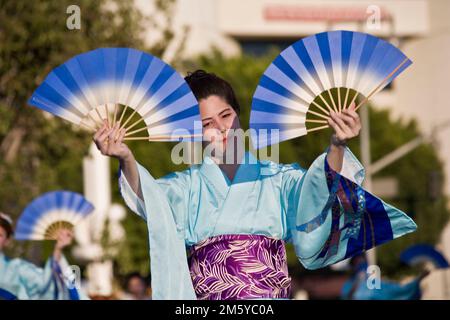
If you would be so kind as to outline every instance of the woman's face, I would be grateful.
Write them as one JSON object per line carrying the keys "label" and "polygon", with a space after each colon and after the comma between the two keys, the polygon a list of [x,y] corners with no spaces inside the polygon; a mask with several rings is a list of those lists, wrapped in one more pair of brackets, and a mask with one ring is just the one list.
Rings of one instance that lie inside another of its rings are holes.
{"label": "woman's face", "polygon": [[134,277],[129,280],[128,286],[127,288],[130,293],[136,296],[144,296],[146,293],[146,285],[144,281],[138,277]]}
{"label": "woman's face", "polygon": [[3,227],[0,227],[0,253],[5,248],[9,241],[9,238],[6,231]]}
{"label": "woman's face", "polygon": [[225,154],[227,143],[230,139],[230,134],[235,130],[240,128],[239,118],[234,109],[220,97],[215,95],[213,95],[199,101],[200,115],[202,120],[203,132],[204,146],[209,145],[212,149],[215,156],[217,156]]}

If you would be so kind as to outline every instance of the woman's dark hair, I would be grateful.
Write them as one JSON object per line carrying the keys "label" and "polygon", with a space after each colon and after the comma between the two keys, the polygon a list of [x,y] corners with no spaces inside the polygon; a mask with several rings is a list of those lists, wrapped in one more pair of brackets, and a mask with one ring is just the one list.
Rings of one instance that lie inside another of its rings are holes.
{"label": "woman's dark hair", "polygon": [[11,222],[7,219],[1,216],[3,215],[0,212],[0,227],[1,227],[6,231],[7,237],[8,238],[12,236],[14,231]]}
{"label": "woman's dark hair", "polygon": [[205,99],[212,95],[215,95],[220,97],[233,108],[238,116],[240,113],[240,106],[238,102],[234,92],[231,86],[228,82],[212,73],[209,73],[203,70],[197,70],[193,72],[189,72],[185,79],[192,91],[198,101]]}

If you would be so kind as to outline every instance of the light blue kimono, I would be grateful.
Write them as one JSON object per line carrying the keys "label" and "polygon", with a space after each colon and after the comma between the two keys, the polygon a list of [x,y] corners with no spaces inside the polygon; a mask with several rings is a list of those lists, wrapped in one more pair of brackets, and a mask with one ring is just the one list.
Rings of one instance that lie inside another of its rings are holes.
{"label": "light blue kimono", "polygon": [[83,297],[76,289],[69,289],[63,281],[58,273],[61,266],[68,265],[66,260],[63,256],[58,265],[52,257],[47,260],[44,268],[40,268],[31,263],[19,258],[10,259],[0,252],[0,299],[15,300],[13,299],[26,300],[65,300]]}
{"label": "light blue kimono", "polygon": [[55,287],[52,266],[52,259],[48,259],[44,268],[40,268],[31,263],[19,258],[11,259],[7,258],[3,253],[0,253],[0,287],[3,291],[8,292],[12,295],[10,298],[23,299],[55,299]]}
{"label": "light blue kimono", "polygon": [[308,170],[303,169],[297,164],[279,164],[269,161],[259,161],[249,152],[245,153],[244,161],[239,167],[232,184],[215,163],[207,156],[201,165],[194,165],[185,171],[173,173],[155,180],[146,169],[138,164],[139,176],[144,199],[138,198],[120,170],[119,184],[122,196],[129,208],[147,221],[149,236],[153,299],[196,299],[187,261],[186,248],[210,237],[223,234],[259,234],[293,243],[298,259],[306,268],[313,269],[323,267],[415,230],[417,226],[406,214],[386,204],[360,187],[364,176],[364,169],[347,147],[344,155],[343,168],[340,175],[329,169],[325,152],[317,158]]}

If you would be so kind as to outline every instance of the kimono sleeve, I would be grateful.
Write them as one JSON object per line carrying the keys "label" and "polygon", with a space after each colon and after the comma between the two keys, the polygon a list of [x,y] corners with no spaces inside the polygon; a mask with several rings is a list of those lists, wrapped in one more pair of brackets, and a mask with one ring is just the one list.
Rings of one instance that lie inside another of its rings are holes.
{"label": "kimono sleeve", "polygon": [[301,169],[286,170],[283,175],[282,191],[286,209],[288,230],[288,240],[293,243],[297,257],[304,267],[310,269],[317,269],[343,260],[416,230],[416,225],[406,214],[381,200],[361,187],[364,176],[364,168],[347,147],[344,153],[343,167],[340,173],[335,172],[327,163],[326,153],[321,154],[306,171]]}
{"label": "kimono sleeve", "polygon": [[154,179],[146,169],[137,163],[143,198],[142,200],[135,194],[126,181],[125,176],[121,172],[119,182],[122,196],[130,209],[146,220],[148,229],[150,253],[150,266],[152,277],[152,296],[154,300],[165,299],[196,299],[187,262],[185,235],[190,187],[190,171],[176,172],[159,179]]}
{"label": "kimono sleeve", "polygon": [[56,284],[53,272],[53,258],[49,258],[46,263],[45,267],[41,268],[29,262],[19,259],[17,261],[18,280],[20,284],[17,294],[17,298],[20,300],[24,299],[41,300],[51,300],[56,299],[57,290],[56,289]]}
{"label": "kimono sleeve", "polygon": [[[156,197],[165,199],[169,205],[178,232],[182,235],[185,229],[187,202],[189,185],[189,178],[187,172],[175,172],[167,175],[159,179],[154,179],[148,171],[141,165],[137,163],[139,174],[141,181],[141,187],[143,194],[151,195]],[[122,171],[123,170],[119,170],[119,188],[122,196],[129,209],[147,221],[149,210],[157,210],[153,205],[151,201],[145,201],[138,196],[133,190]],[[158,186],[149,190],[144,190],[143,184],[147,181],[152,181]]]}
{"label": "kimono sleeve", "polygon": [[147,220],[146,212],[145,207],[144,201],[134,192],[121,169],[119,169],[119,190],[123,199],[127,205],[130,209],[132,211],[139,216],[145,220]]}

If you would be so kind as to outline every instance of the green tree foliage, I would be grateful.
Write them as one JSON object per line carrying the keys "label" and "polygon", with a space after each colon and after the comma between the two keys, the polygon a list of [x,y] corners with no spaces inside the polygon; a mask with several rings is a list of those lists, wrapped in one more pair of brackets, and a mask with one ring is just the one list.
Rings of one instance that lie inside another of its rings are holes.
{"label": "green tree foliage", "polygon": [[[28,98],[49,72],[54,68],[77,54],[101,47],[132,47],[161,55],[164,49],[160,44],[151,49],[144,46],[143,22],[144,18],[132,2],[116,0],[73,0],[44,1],[6,0],[0,2],[0,180],[2,184],[0,188],[0,210],[9,214],[16,219],[28,203],[37,196],[50,190],[65,189],[82,193],[82,159],[87,154],[91,138],[91,134],[74,127],[67,122],[27,105]],[[70,5],[78,5],[81,12],[81,29],[69,30],[65,24],[69,15],[65,12]],[[14,253],[33,253],[31,258],[39,259],[41,246],[37,245],[32,249],[22,248]],[[167,1],[164,5],[158,4],[164,11],[172,1]],[[166,42],[173,34],[163,32]],[[154,28],[159,27],[155,21]]]}

